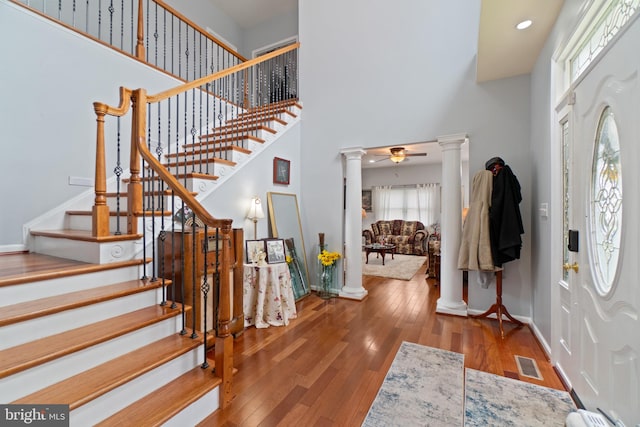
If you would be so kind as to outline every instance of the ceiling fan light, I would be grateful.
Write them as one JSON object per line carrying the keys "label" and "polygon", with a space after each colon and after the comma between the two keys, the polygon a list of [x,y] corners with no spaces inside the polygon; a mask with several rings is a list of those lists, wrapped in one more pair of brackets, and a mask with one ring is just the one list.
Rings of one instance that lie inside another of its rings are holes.
{"label": "ceiling fan light", "polygon": [[389,158],[392,162],[396,163],[400,163],[404,160],[406,156],[404,147],[395,147],[390,149],[391,154]]}

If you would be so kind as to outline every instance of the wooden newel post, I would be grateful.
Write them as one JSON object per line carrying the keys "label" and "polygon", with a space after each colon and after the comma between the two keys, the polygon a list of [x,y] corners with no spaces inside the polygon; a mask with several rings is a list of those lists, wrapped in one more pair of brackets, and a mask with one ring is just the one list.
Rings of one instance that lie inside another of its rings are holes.
{"label": "wooden newel post", "polygon": [[145,142],[146,116],[146,91],[142,89],[133,90],[132,99],[132,124],[130,162],[130,180],[128,188],[127,230],[128,234],[136,234],[138,230],[137,218],[135,214],[143,211],[143,192],[140,174],[141,162],[141,156],[136,145],[138,141]]}
{"label": "wooden newel post", "polygon": [[230,403],[233,398],[232,390],[233,374],[233,338],[230,332],[231,315],[230,284],[230,275],[231,259],[230,246],[231,223],[224,225],[221,229],[223,242],[222,261],[219,268],[220,274],[220,281],[219,285],[220,299],[218,306],[218,333],[216,337],[215,350],[215,374],[222,379],[220,394],[220,405],[223,409]]}
{"label": "wooden newel post", "polygon": [[95,196],[94,205],[92,209],[92,237],[103,237],[109,235],[109,209],[106,203],[106,170],[105,147],[105,138],[104,134],[105,118],[108,107],[102,103],[94,102],[94,110],[97,116],[96,160],[95,169]]}

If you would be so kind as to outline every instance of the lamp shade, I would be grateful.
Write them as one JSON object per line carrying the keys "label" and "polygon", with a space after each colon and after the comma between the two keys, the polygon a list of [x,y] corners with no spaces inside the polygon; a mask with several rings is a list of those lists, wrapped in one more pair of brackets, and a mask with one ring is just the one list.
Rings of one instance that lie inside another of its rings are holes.
{"label": "lamp shade", "polygon": [[261,201],[259,197],[256,196],[252,198],[249,210],[247,214],[247,218],[254,220],[262,218],[264,218],[264,213],[262,207]]}

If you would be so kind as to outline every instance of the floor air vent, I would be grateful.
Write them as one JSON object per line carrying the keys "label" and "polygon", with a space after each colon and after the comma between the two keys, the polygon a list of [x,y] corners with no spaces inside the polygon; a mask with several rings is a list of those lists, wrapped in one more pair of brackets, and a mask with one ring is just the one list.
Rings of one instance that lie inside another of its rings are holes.
{"label": "floor air vent", "polygon": [[543,377],[541,375],[536,363],[534,359],[516,355],[515,358],[518,366],[519,374],[523,376],[539,380],[543,380]]}

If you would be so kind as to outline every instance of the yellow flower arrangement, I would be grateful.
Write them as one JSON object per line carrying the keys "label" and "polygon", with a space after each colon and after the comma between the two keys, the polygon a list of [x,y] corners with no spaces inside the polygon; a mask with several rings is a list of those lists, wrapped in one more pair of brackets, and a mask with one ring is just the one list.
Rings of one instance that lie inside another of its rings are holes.
{"label": "yellow flower arrangement", "polygon": [[291,264],[292,260],[292,257],[290,255],[286,255],[286,258],[285,259],[287,264]]}
{"label": "yellow flower arrangement", "polygon": [[323,266],[330,266],[335,264],[335,262],[342,256],[337,252],[330,252],[326,250],[322,250],[322,251],[318,256],[318,258],[321,262]]}

